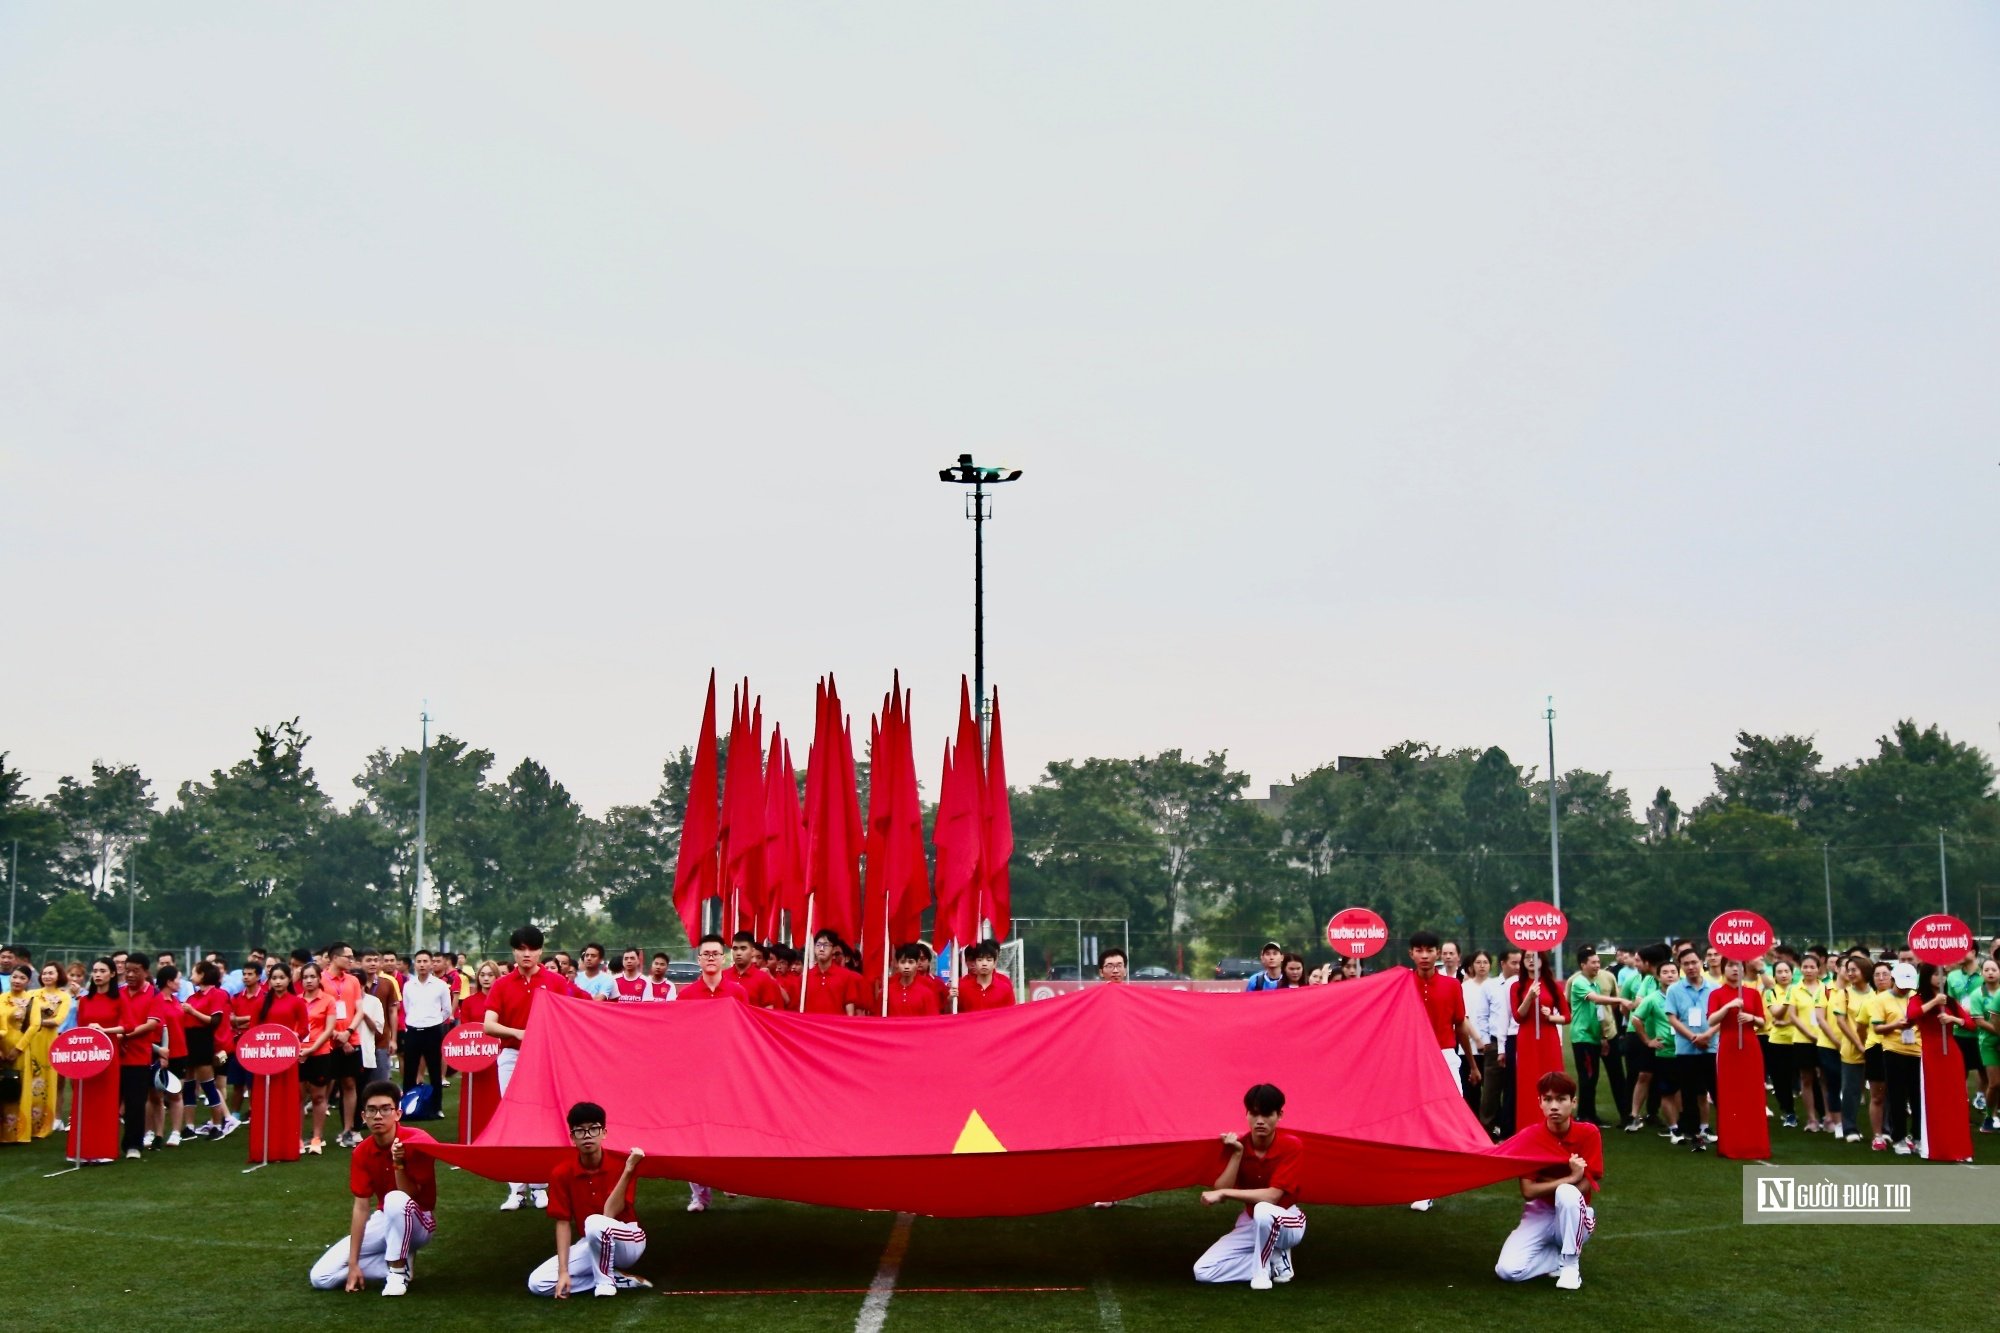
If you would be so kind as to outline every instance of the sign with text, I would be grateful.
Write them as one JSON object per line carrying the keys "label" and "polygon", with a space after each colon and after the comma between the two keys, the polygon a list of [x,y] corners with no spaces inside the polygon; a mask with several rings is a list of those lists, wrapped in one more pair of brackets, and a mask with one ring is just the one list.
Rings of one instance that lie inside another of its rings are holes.
{"label": "sign with text", "polygon": [[1773,946],[1773,934],[1769,923],[1757,913],[1744,909],[1727,911],[1715,918],[1709,929],[1709,941],[1724,958],[1745,962],[1762,957]]}
{"label": "sign with text", "polygon": [[473,1073],[482,1071],[496,1064],[501,1048],[501,1038],[487,1034],[478,1023],[464,1023],[451,1030],[442,1041],[442,1057],[447,1067],[457,1072]]}
{"label": "sign with text", "polygon": [[1528,901],[1517,905],[1506,913],[1503,919],[1503,936],[1511,946],[1536,952],[1546,952],[1560,946],[1567,937],[1567,919],[1561,910],[1546,902]]}
{"label": "sign with text", "polygon": [[1956,917],[1934,913],[1920,919],[1910,927],[1908,941],[1912,952],[1919,961],[1945,966],[1957,965],[1974,947],[1971,931],[1967,924]]}
{"label": "sign with text", "polygon": [[274,1075],[299,1065],[301,1045],[298,1035],[287,1026],[277,1023],[265,1023],[251,1026],[239,1038],[233,1055],[237,1063],[251,1074],[263,1076]]}
{"label": "sign with text", "polygon": [[1386,922],[1378,913],[1363,907],[1350,907],[1334,915],[1326,926],[1326,938],[1329,946],[1344,958],[1368,958],[1381,951],[1386,944],[1388,936]]}
{"label": "sign with text", "polygon": [[56,1073],[63,1078],[82,1080],[97,1076],[111,1067],[116,1055],[115,1045],[108,1035],[93,1028],[77,1028],[59,1035],[50,1046],[49,1060]]}

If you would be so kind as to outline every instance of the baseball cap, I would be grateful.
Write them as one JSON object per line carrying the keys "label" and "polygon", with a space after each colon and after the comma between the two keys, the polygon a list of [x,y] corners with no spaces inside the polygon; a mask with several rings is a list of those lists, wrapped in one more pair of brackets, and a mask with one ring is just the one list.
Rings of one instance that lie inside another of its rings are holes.
{"label": "baseball cap", "polygon": [[1892,979],[1898,988],[1914,989],[1918,983],[1918,975],[1916,967],[1912,964],[1907,962],[1899,962],[1892,967]]}
{"label": "baseball cap", "polygon": [[1260,948],[1259,953],[1265,950],[1274,949],[1284,952],[1284,946],[1279,942],[1275,940],[1267,940]]}

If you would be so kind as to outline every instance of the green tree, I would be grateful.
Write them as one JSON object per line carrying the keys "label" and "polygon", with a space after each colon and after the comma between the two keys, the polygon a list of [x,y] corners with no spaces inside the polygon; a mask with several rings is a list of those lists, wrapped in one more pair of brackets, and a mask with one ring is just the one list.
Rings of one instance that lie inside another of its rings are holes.
{"label": "green tree", "polygon": [[1739,731],[1729,765],[1712,765],[1718,792],[1705,806],[1731,805],[1785,818],[1797,825],[1805,821],[1828,794],[1830,778],[1823,768],[1823,759],[1811,737],[1792,735],[1770,737]]}
{"label": "green tree", "polygon": [[7,765],[7,752],[0,752],[0,865],[11,878],[7,888],[14,896],[17,928],[41,914],[63,891],[61,857],[66,841],[63,821],[51,806],[27,796],[25,773]]}
{"label": "green tree", "polygon": [[[426,790],[426,876],[431,917],[425,924],[425,939],[461,942],[477,927],[467,904],[481,893],[493,870],[498,794],[486,783],[494,754],[443,732],[430,744]],[[414,907],[415,848],[422,753],[409,747],[393,753],[384,747],[368,757],[363,772],[353,780],[365,804],[387,831],[391,862],[391,887],[402,921],[410,921]]]}
{"label": "green tree", "polygon": [[60,853],[63,880],[71,887],[80,888],[101,903],[124,891],[114,880],[123,871],[128,854],[145,834],[156,804],[149,782],[135,766],[93,763],[87,784],[69,776],[62,777],[48,803],[62,821],[66,837]]}
{"label": "green tree", "polygon": [[58,948],[85,951],[102,951],[112,946],[112,925],[83,892],[72,889],[55,900],[42,915],[29,934],[43,949]]}
{"label": "green tree", "polygon": [[589,821],[565,788],[540,763],[524,758],[508,776],[492,812],[488,841],[493,850],[493,871],[480,892],[469,899],[464,910],[482,940],[503,939],[515,927],[528,921],[558,933],[586,916],[590,887],[583,864],[590,839]]}
{"label": "green tree", "polygon": [[403,948],[411,933],[407,899],[396,879],[394,832],[363,802],[349,811],[330,813],[318,824],[300,867],[293,921],[298,938],[315,944],[341,939]]}

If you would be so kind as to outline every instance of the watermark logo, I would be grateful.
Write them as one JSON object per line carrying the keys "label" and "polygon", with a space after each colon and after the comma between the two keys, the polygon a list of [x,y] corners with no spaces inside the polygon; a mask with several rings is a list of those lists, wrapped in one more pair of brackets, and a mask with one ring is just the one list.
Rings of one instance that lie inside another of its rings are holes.
{"label": "watermark logo", "polygon": [[1747,1224],[1988,1224],[1996,1220],[1991,1195],[1973,1171],[1950,1163],[1875,1167],[1745,1167],[1743,1181],[1743,1221]]}

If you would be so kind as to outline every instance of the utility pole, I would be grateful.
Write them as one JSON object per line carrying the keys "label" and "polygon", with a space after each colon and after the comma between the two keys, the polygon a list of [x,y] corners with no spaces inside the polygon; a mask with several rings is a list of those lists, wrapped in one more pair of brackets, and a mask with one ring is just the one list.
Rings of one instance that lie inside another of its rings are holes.
{"label": "utility pole", "polygon": [[14,941],[16,912],[15,912],[18,881],[18,839],[13,839],[12,846],[9,879],[9,912],[7,933],[4,941],[10,944]]}
{"label": "utility pole", "polygon": [[429,717],[426,699],[420,716],[422,727],[419,779],[419,799],[414,886],[414,904],[411,953],[423,947],[423,912],[424,906],[427,809],[428,730]]}
{"label": "utility pole", "polygon": [[136,885],[136,844],[128,856],[126,867],[128,883],[128,926],[127,953],[133,952],[135,935]]}
{"label": "utility pole", "polygon": [[975,465],[971,453],[959,455],[956,465],[939,471],[939,479],[946,483],[972,486],[972,493],[967,498],[967,515],[975,524],[975,569],[974,624],[975,638],[974,695],[977,700],[979,733],[983,761],[990,720],[990,706],[984,687],[983,582],[983,524],[990,516],[985,487],[1019,480],[1021,469]]}
{"label": "utility pole", "polygon": [[1552,904],[1559,912],[1562,905],[1559,854],[1559,840],[1557,778],[1553,732],[1553,720],[1555,712],[1551,695],[1544,716],[1547,722],[1549,763],[1548,786],[1548,797],[1550,808],[1550,838],[1551,848]]}
{"label": "utility pole", "polygon": [[1823,873],[1824,877],[1827,918],[1827,931],[1826,946],[1830,954],[1834,951],[1834,934],[1833,901],[1830,873],[1830,850],[1828,844],[1823,843]]}
{"label": "utility pole", "polygon": [[1938,852],[1940,876],[1941,904],[1941,912],[1949,916],[1948,883],[1946,861],[1944,828],[1940,827],[1938,831]]}

